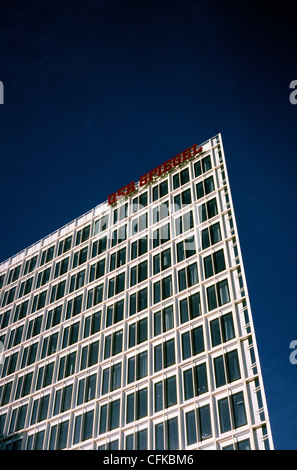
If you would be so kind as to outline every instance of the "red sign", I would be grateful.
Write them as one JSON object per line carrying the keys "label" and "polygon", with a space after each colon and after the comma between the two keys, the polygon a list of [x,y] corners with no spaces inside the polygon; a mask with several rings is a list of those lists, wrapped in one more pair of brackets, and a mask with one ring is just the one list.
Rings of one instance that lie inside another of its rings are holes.
{"label": "red sign", "polygon": [[[139,187],[141,187],[152,182],[155,179],[166,173],[172,169],[178,166],[182,163],[194,157],[198,153],[202,152],[203,148],[199,147],[196,144],[191,147],[150,171],[146,174],[142,175],[139,180]],[[127,185],[112,194],[108,198],[108,203],[109,205],[113,204],[117,202],[118,197],[128,196],[136,191],[135,182],[132,182]]]}

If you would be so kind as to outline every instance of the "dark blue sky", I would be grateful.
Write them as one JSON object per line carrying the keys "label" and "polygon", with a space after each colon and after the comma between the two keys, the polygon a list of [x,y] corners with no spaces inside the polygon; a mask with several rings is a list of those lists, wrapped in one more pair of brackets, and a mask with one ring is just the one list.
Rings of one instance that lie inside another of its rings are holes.
{"label": "dark blue sky", "polygon": [[195,143],[200,144],[218,132],[222,134],[254,320],[274,440],[276,449],[297,449],[297,368],[289,362],[289,343],[297,338],[296,291],[296,247],[297,105],[291,105],[289,84],[297,78],[296,53],[296,27],[293,8],[285,2],[277,6],[274,2],[166,1],[72,0],[12,1],[0,0],[0,79],[4,85],[5,104],[0,106],[1,200],[0,260],[3,261],[106,200],[109,194]]}

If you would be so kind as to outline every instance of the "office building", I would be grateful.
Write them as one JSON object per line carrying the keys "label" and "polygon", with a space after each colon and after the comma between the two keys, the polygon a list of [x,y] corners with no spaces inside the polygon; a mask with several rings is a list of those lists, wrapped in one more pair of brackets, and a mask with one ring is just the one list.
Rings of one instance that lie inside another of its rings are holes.
{"label": "office building", "polygon": [[273,449],[273,445],[252,316],[226,166],[221,134],[199,146],[195,145],[141,176],[138,183],[133,182],[108,196],[107,201],[4,262],[0,266],[0,339],[2,363],[0,377],[0,449],[91,449],[95,450],[134,449],[163,450],[190,449]]}

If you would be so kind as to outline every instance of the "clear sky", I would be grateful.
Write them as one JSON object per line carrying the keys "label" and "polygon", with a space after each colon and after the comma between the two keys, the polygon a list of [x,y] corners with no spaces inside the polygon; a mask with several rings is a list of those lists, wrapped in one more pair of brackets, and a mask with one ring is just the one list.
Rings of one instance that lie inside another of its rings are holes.
{"label": "clear sky", "polygon": [[290,363],[290,342],[297,339],[296,290],[296,194],[297,106],[290,102],[290,83],[297,78],[296,47],[296,15],[288,2],[233,2],[189,0],[181,1],[64,0],[22,1],[0,0],[0,80],[4,85],[4,104],[0,106],[1,199],[0,261],[3,261],[106,200],[109,194],[192,145],[202,143],[217,133],[222,132],[232,193],[252,308],[274,440],[276,449],[297,449],[297,366]]}

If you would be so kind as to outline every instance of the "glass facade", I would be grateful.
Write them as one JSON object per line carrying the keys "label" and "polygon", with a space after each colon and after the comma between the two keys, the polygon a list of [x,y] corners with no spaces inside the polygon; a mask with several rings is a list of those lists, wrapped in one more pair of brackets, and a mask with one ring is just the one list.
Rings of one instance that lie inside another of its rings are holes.
{"label": "glass facade", "polygon": [[203,144],[203,151],[112,206],[104,203],[0,265],[0,449],[128,449],[168,450],[185,449],[272,449],[273,445],[248,295],[221,137],[218,135]]}

